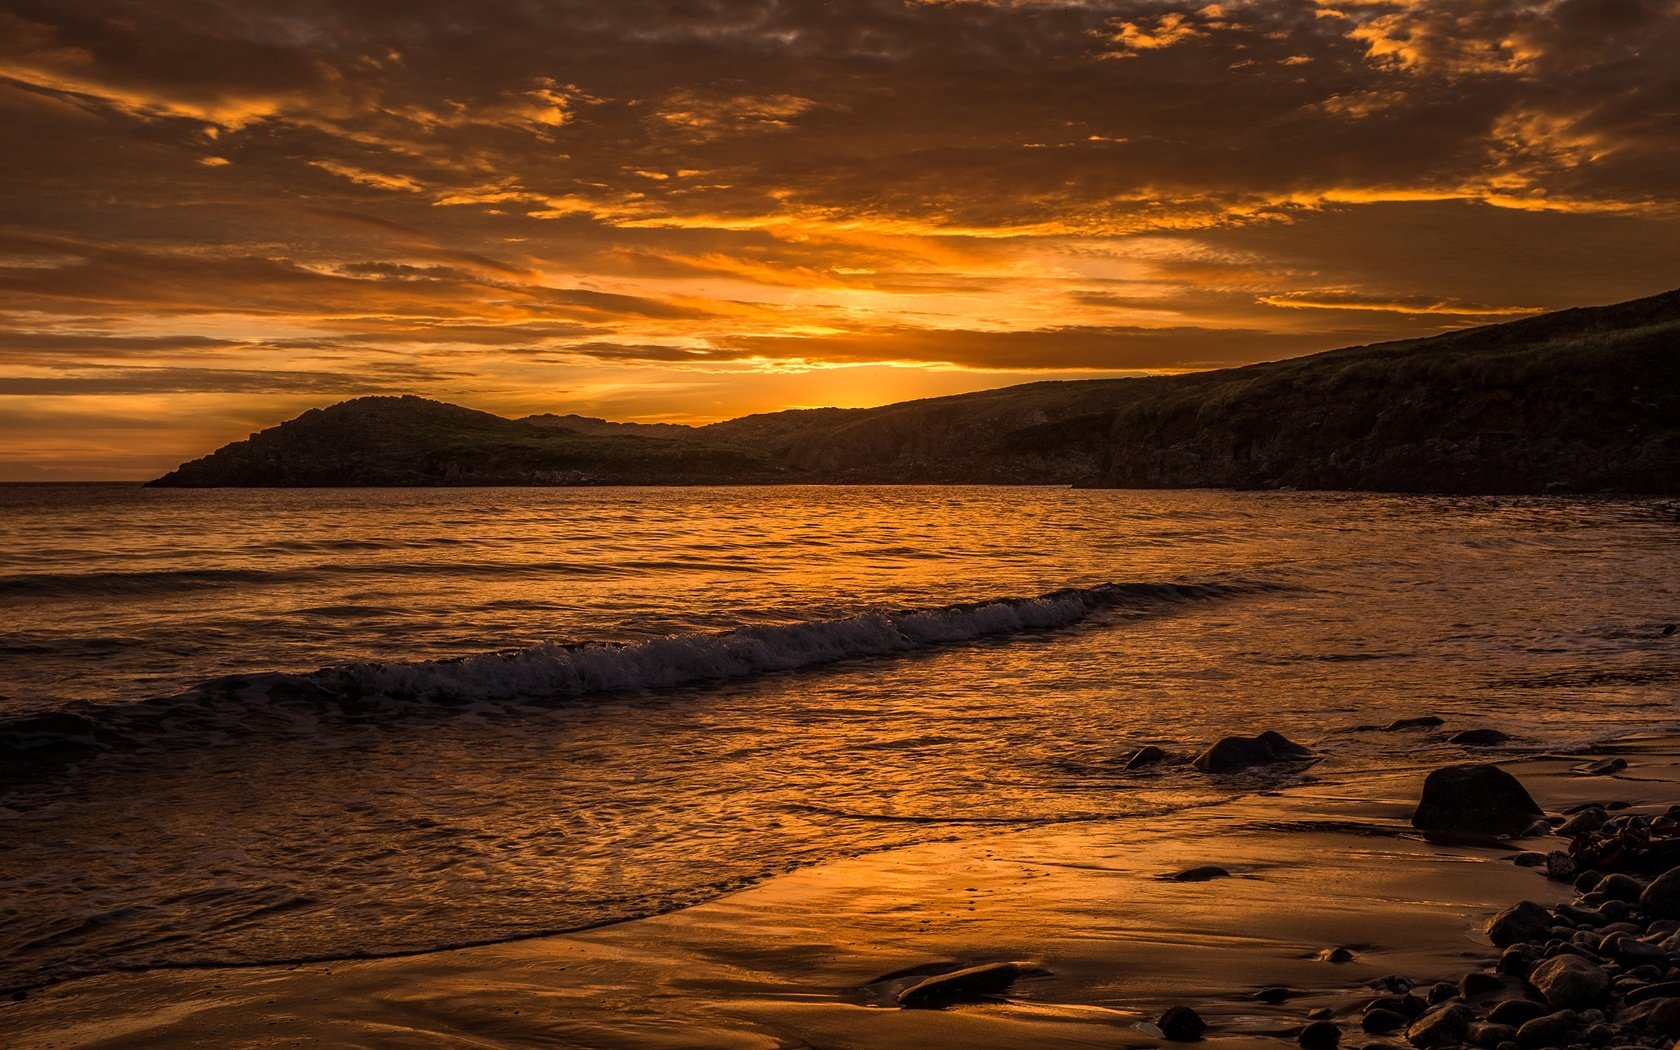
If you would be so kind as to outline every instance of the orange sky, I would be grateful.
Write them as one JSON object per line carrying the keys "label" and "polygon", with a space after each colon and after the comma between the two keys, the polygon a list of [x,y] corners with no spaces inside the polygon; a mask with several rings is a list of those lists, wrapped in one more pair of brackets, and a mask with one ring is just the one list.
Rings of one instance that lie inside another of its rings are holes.
{"label": "orange sky", "polygon": [[1671,0],[1399,0],[1190,4],[1137,0],[805,0],[639,0],[493,3],[186,0],[0,0],[0,479],[143,478],[312,406],[371,392],[414,392],[509,414],[575,412],[628,420],[705,421],[782,407],[864,405],[1025,381],[1216,367],[1653,293],[1680,285],[1679,5]]}

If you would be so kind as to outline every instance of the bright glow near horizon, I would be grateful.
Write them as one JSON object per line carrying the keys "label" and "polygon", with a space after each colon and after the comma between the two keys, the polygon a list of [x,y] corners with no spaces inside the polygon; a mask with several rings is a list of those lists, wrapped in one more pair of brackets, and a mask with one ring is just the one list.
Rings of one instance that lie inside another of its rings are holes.
{"label": "bright glow near horizon", "polygon": [[1680,21],[1671,2],[1563,0],[1509,6],[1458,0],[1206,4],[1135,0],[998,3],[970,0],[503,5],[462,20],[458,6],[420,0],[394,15],[305,0],[254,12],[247,4],[12,0],[0,8],[0,478],[143,478],[310,407],[361,394],[412,392],[508,414],[575,412],[625,420],[699,422],[788,407],[867,405],[1028,381],[1217,367],[1648,294],[1680,284],[1680,144],[1667,98]]}

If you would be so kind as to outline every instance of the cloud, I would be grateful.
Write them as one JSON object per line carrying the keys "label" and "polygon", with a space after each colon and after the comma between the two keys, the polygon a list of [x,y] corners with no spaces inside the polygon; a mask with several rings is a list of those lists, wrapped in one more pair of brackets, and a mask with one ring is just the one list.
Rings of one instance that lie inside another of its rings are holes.
{"label": "cloud", "polygon": [[[230,0],[12,0],[0,14],[0,132],[9,148],[0,179],[0,376],[18,400],[73,400],[77,382],[122,396],[293,400],[340,375],[546,411],[567,391],[662,383],[657,413],[715,417],[781,397],[889,400],[966,369],[1002,378],[1201,367],[1410,335],[1548,308],[1658,292],[1680,271],[1680,140],[1673,134],[1680,21],[1670,0],[1301,0],[1220,4],[1171,0],[861,0],[829,5],[743,0],[507,3],[461,15],[442,0],[389,5],[302,0],[264,7]],[[154,394],[168,384],[224,384],[220,392]]]}

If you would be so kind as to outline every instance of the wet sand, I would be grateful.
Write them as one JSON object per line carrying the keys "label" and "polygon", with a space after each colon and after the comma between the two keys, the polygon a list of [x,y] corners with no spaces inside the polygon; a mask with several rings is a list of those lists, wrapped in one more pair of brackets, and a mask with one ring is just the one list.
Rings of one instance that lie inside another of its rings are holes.
{"label": "wet sand", "polygon": [[[1407,822],[1428,768],[1375,774],[1337,768],[1333,735],[1318,744],[1327,757],[1302,784],[1166,817],[997,831],[819,865],[685,911],[573,934],[393,959],[285,967],[191,969],[105,976],[67,982],[0,1006],[0,1041],[15,1047],[914,1047],[918,1048],[1154,1046],[1160,1043],[1145,1026],[1170,1005],[1191,1005],[1209,1021],[1208,1046],[1290,1045],[1308,1010],[1328,1006],[1344,1024],[1344,1045],[1392,1042],[1359,1034],[1357,1005],[1371,996],[1363,982],[1397,972],[1421,984],[1457,976],[1498,955],[1480,931],[1488,916],[1520,898],[1551,905],[1572,895],[1569,887],[1509,861],[1519,849],[1562,849],[1558,837],[1475,845],[1435,844],[1413,834]],[[1495,761],[1518,777],[1549,813],[1592,800],[1663,806],[1680,799],[1680,741],[1653,738],[1615,749],[1631,764],[1615,777],[1579,777],[1569,771],[1590,756],[1521,758],[1498,752],[1466,752],[1466,761]],[[930,1010],[901,1010],[890,997],[909,980],[880,978],[919,967],[970,965],[997,961],[1031,962],[1048,973],[1019,981],[999,1000]],[[1203,882],[1171,882],[1161,876],[1207,863],[1228,868],[1232,877]],[[1257,1002],[1255,990],[1285,984],[1299,994],[1279,1006]],[[1352,950],[1353,960],[1334,964],[1319,955],[1338,946]]]}

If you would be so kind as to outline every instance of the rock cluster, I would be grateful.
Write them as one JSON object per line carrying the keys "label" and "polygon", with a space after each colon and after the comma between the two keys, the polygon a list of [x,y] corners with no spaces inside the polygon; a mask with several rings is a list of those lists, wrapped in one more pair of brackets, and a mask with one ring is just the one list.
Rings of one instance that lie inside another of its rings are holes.
{"label": "rock cluster", "polygon": [[[1502,952],[1492,969],[1467,972],[1458,983],[1442,982],[1416,993],[1397,978],[1385,979],[1383,994],[1364,1004],[1360,1028],[1374,1036],[1400,1035],[1420,1050],[1464,1045],[1499,1050],[1594,1050],[1598,1048],[1673,1047],[1680,1034],[1680,865],[1650,877],[1651,855],[1666,855],[1668,844],[1680,835],[1680,805],[1659,816],[1599,812],[1576,834],[1569,850],[1550,854],[1582,869],[1575,876],[1576,898],[1551,908],[1529,901],[1518,902],[1491,918],[1486,935]],[[1600,867],[1584,868],[1587,857],[1598,857]]]}

